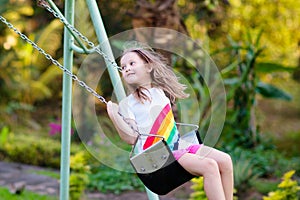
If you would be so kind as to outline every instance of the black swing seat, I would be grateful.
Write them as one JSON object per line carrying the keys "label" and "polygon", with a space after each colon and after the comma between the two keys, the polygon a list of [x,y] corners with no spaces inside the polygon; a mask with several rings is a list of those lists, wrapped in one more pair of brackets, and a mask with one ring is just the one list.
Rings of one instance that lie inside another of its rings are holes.
{"label": "black swing seat", "polygon": [[[178,162],[174,157],[171,151],[163,137],[150,134],[148,135],[159,137],[162,139],[160,140],[139,154],[134,155],[132,150],[130,157],[130,161],[138,176],[145,186],[153,192],[159,195],[164,195],[168,193],[188,181],[195,177],[195,176],[186,171]],[[179,145],[179,149],[184,148],[191,144],[202,144],[198,130],[198,126],[192,124],[197,128],[187,133],[180,137]],[[180,124],[185,125],[191,126],[188,124]]]}

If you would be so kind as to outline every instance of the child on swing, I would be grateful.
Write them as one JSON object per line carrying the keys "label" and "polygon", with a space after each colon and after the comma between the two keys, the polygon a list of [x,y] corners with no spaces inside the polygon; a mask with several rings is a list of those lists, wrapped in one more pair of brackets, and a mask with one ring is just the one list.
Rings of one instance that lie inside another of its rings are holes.
{"label": "child on swing", "polygon": [[[167,64],[167,60],[160,54],[148,47],[126,49],[121,57],[120,62],[122,76],[131,94],[121,101],[119,105],[109,101],[107,105],[107,111],[122,140],[132,145],[136,142],[137,134],[131,127],[137,128],[139,132],[149,134],[155,126],[153,124],[157,123],[157,116],[170,111],[172,119],[174,118],[170,109],[172,101],[173,104],[176,98],[185,98],[189,96],[184,91],[186,87],[180,83],[170,67]],[[178,141],[179,137],[177,128],[171,140],[167,142],[174,156],[181,166],[190,173],[196,176],[204,176],[204,189],[209,200],[233,200],[233,170],[231,158],[228,154],[207,146],[200,144],[196,144],[184,149],[178,149]],[[143,150],[152,145],[151,142],[145,138],[139,140],[137,144],[139,148]],[[200,149],[210,153],[205,156],[200,156]]]}

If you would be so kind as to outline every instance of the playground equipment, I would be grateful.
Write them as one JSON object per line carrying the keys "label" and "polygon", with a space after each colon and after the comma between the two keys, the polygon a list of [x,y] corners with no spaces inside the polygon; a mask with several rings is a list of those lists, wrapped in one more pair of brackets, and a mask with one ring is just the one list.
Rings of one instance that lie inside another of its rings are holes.
{"label": "playground equipment", "polygon": [[[60,200],[68,200],[69,198],[70,141],[71,119],[72,89],[72,79],[102,102],[107,104],[107,101],[84,82],[78,79],[76,75],[72,73],[73,55],[73,50],[82,53],[86,53],[97,52],[104,58],[116,95],[118,101],[125,97],[125,92],[123,88],[119,83],[121,82],[118,71],[121,68],[115,63],[111,48],[108,43],[103,42],[108,40],[98,7],[95,0],[86,0],[92,21],[96,29],[96,34],[100,45],[105,43],[105,46],[97,47],[84,36],[72,25],[74,22],[74,0],[65,0],[65,16],[62,15],[57,7],[51,0],[47,0],[48,4],[44,2],[40,3],[44,7],[64,24],[64,65],[62,65],[39,47],[25,35],[23,34],[4,18],[0,15],[0,20],[16,33],[24,40],[30,44],[55,65],[64,71],[63,78],[62,121],[61,165]],[[172,154],[163,137],[160,141],[150,147],[144,152],[134,155],[134,146],[130,156],[130,161],[140,178],[147,187],[145,187],[149,199],[159,199],[158,194],[166,194],[177,187],[194,177],[181,167]],[[183,148],[190,144],[201,143],[201,139],[197,130],[199,126],[195,126],[194,129],[181,137]],[[87,43],[91,49],[87,49],[81,40]],[[179,126],[190,126],[192,125],[180,123]],[[80,47],[76,46],[73,39],[77,41]],[[138,130],[134,130],[139,134]]]}
{"label": "playground equipment", "polygon": [[[159,141],[152,145],[141,153],[135,153],[134,151],[136,146],[136,142],[130,155],[130,161],[136,172],[138,176],[145,185],[152,191],[160,195],[164,195],[175,189],[191,179],[195,177],[195,176],[186,171],[178,162],[174,157],[167,143],[165,138],[159,135],[149,134],[141,134],[138,136],[147,136],[159,138]],[[179,149],[184,149],[193,144],[201,144],[202,142],[198,129],[199,127],[196,125],[181,123],[175,123],[181,130],[180,132]],[[187,128],[191,128],[193,130],[186,131]]]}

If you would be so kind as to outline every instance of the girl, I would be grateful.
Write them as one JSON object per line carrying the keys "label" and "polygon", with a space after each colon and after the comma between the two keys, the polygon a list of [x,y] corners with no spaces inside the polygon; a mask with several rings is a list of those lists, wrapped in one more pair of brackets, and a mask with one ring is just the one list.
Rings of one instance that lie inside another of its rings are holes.
{"label": "girl", "polygon": [[[174,120],[173,114],[170,110],[171,104],[178,98],[185,98],[189,96],[184,91],[186,86],[180,83],[170,67],[167,64],[167,60],[161,55],[148,47],[146,48],[132,48],[125,50],[120,60],[120,64],[122,71],[122,76],[131,94],[121,101],[119,105],[115,104],[110,101],[107,105],[107,111],[122,140],[132,145],[136,142],[137,134],[136,129],[140,133],[144,133],[148,134],[155,129],[156,123],[162,123],[159,119],[161,115],[165,116],[170,112],[168,117]],[[185,149],[177,149],[177,143],[179,138],[177,128],[171,130],[171,140],[168,140],[168,144],[174,156],[186,171],[194,175],[204,177],[204,189],[209,200],[233,200],[233,170],[231,158],[228,154],[207,146],[201,145],[193,145]],[[151,145],[150,139],[145,137],[138,140],[138,149],[143,150]],[[209,152],[205,157],[200,156],[200,148],[202,152]]]}

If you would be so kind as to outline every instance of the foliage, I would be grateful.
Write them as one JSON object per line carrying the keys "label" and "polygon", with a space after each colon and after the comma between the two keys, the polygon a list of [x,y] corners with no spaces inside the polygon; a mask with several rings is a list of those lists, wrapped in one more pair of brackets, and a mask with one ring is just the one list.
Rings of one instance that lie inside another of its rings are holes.
{"label": "foliage", "polygon": [[232,38],[229,38],[230,46],[224,49],[217,51],[218,53],[223,52],[228,52],[230,55],[230,62],[226,68],[222,70],[224,81],[228,88],[228,92],[227,99],[229,103],[232,102],[232,107],[228,107],[228,115],[226,120],[225,129],[227,142],[229,142],[234,146],[240,145],[246,148],[252,148],[260,142],[259,130],[257,130],[256,116],[255,113],[256,97],[258,93],[266,97],[287,100],[291,99],[290,95],[275,86],[261,82],[257,73],[257,60],[264,48],[260,46],[260,40],[262,32],[260,32],[254,40],[249,32],[246,39],[243,43],[234,41]]}
{"label": "foliage", "polygon": [[179,0],[177,4],[182,16],[185,24],[191,37],[195,39],[199,39],[204,37],[208,35],[212,38],[216,37],[220,32],[221,25],[226,13],[225,8],[230,5],[227,1],[213,0]]}
{"label": "foliage", "polygon": [[7,188],[0,187],[0,193],[1,199],[10,200],[33,200],[31,199],[38,200],[57,200],[57,197],[41,195],[31,192],[25,190],[19,195],[11,194]]}
{"label": "foliage", "polygon": [[[279,177],[286,171],[291,169],[300,170],[300,158],[286,158],[283,154],[278,152],[271,146],[263,143],[251,149],[240,148],[242,147],[235,147],[233,150],[229,144],[228,148],[223,150],[229,152],[232,158],[234,167],[234,182],[239,196],[243,195],[249,188],[253,187],[258,191],[266,192],[268,188],[272,188],[274,184],[270,183],[261,183],[259,180],[266,179],[270,179],[275,180]],[[262,190],[258,190],[258,184],[255,183],[259,183],[266,189]]]}
{"label": "foliage", "polygon": [[[61,86],[60,81],[56,78],[63,73],[52,65],[52,64],[30,45],[26,43],[16,34],[15,34],[1,23],[0,40],[1,45],[0,52],[0,68],[1,72],[0,77],[0,89],[1,93],[0,106],[0,127],[7,126],[19,125],[24,123],[29,124],[33,124],[30,116],[34,110],[37,103],[49,98],[60,98],[61,92]],[[54,57],[59,59],[59,52],[61,47],[62,31],[62,26],[59,20],[55,20],[45,26],[39,26],[44,29],[36,29],[43,21],[43,17],[39,18],[39,23],[35,23],[34,16],[38,16],[39,9],[34,9],[30,1],[16,2],[12,5],[8,3],[2,6],[6,8],[1,14],[10,22],[22,32],[44,49]]]}
{"label": "foliage", "polygon": [[115,170],[104,165],[99,165],[101,166],[95,166],[91,168],[91,173],[89,177],[90,182],[88,188],[91,190],[95,190],[95,189],[101,192],[107,193],[108,192],[112,192],[116,194],[129,190],[142,190],[143,186],[141,182],[135,174],[133,174],[125,172]]}
{"label": "foliage", "polygon": [[[31,45],[22,42],[20,38],[15,38],[15,46],[11,49],[7,49],[7,51],[2,54],[1,60],[3,61],[0,67],[3,69],[0,78],[6,86],[7,94],[7,98],[25,103],[32,104],[37,101],[52,97],[53,93],[49,84],[52,83],[61,72],[52,66],[48,60],[40,55]],[[61,32],[62,27],[57,19],[49,24],[38,36],[34,35],[29,35],[29,38],[36,41],[36,42],[41,48],[46,49],[48,53],[54,55],[60,46]],[[18,90],[18,93],[12,93],[13,90]]]}
{"label": "foliage", "polygon": [[204,189],[203,177],[198,177],[200,178],[194,178],[190,181],[194,184],[191,186],[191,190],[192,188],[194,192],[191,193],[189,199],[190,200],[207,200],[207,199]]}
{"label": "foliage", "polygon": [[58,168],[60,164],[60,145],[58,142],[54,142],[48,139],[41,139],[37,140],[36,137],[32,137],[25,135],[18,134],[18,135],[11,134],[6,144],[0,147],[4,153],[4,157],[12,161],[22,162],[22,163],[35,165],[42,166],[46,166]]}
{"label": "foliage", "polygon": [[[228,46],[225,36],[225,34],[230,35],[237,41],[241,40],[247,30],[252,34],[256,34],[264,29],[264,34],[261,39],[263,44],[268,47],[258,61],[273,61],[282,65],[295,67],[298,63],[298,54],[299,30],[299,14],[300,2],[291,0],[283,1],[275,1],[271,3],[267,0],[263,0],[247,1],[243,0],[221,1],[217,0],[211,1],[179,0],[178,5],[180,11],[183,17],[184,22],[190,35],[194,39],[198,39],[203,40],[208,35],[211,39],[210,46],[213,51],[220,48]],[[222,56],[214,57],[215,62],[220,66],[224,66],[224,59],[226,55]]]}
{"label": "foliage", "polygon": [[255,179],[260,176],[262,172],[256,168],[257,163],[255,161],[255,157],[251,156],[241,149],[237,148],[236,150],[231,153],[233,162],[234,174],[234,179],[235,189],[236,187],[239,192],[242,192],[246,190],[251,180]]}
{"label": "foliage", "polygon": [[133,8],[135,6],[136,2],[137,1],[133,1],[123,0],[122,1],[118,1],[100,2],[100,0],[98,5],[102,15],[104,24],[107,28],[106,30],[109,36],[111,36],[115,34],[119,34],[121,32],[129,29],[132,28],[132,18],[130,14],[129,15],[128,10]]}
{"label": "foliage", "polygon": [[[60,168],[60,148],[61,150],[60,142],[47,138],[41,137],[37,139],[37,137],[32,135],[28,135],[20,134],[17,135],[11,132],[9,132],[4,144],[0,146],[0,158],[4,158],[10,161],[19,162],[32,165],[52,167],[53,168]],[[81,148],[77,146],[72,144],[71,153],[77,152]]]}
{"label": "foliage", "polygon": [[[263,29],[264,30],[264,34],[261,39],[263,44],[268,47],[261,58],[264,60],[270,60],[283,65],[292,66],[296,66],[299,54],[297,54],[298,44],[300,36],[299,28],[300,24],[300,16],[299,14],[300,2],[291,0],[281,1],[257,0],[252,1],[236,0],[231,0],[225,16],[222,22],[222,31],[233,36],[234,40],[240,40],[244,34],[248,29],[252,33],[256,33]],[[219,41],[218,44],[223,43]]]}
{"label": "foliage", "polygon": [[90,172],[90,168],[87,164],[87,159],[84,153],[84,152],[81,151],[70,157],[70,166],[71,170],[70,179],[70,191],[69,189],[70,195],[70,199],[74,200],[78,200],[83,194],[86,187],[89,182],[88,175]]}
{"label": "foliage", "polygon": [[[202,177],[197,177],[199,178],[194,178],[191,180],[192,184],[191,189],[193,189],[193,192],[190,194],[189,199],[190,200],[207,200],[207,199],[204,189],[204,178]],[[233,200],[237,200],[238,199],[237,196],[234,196],[233,199]],[[236,193],[236,190],[234,190],[234,194]]]}
{"label": "foliage", "polygon": [[[62,72],[52,65],[52,64],[30,45],[26,43],[16,34],[15,34],[3,24],[1,22],[0,40],[1,44],[0,53],[0,67],[1,71],[0,78],[0,90],[3,96],[0,100],[1,116],[1,120],[4,125],[16,123],[16,119],[25,120],[28,116],[29,111],[33,111],[34,103],[39,102],[51,97],[60,97],[61,83],[56,79]],[[34,9],[31,1],[21,1],[23,2],[8,3],[1,5],[1,9],[5,8],[1,14],[3,16],[22,32],[44,49],[55,58],[59,59],[59,53],[61,46],[62,34],[62,26],[59,20],[54,20],[48,24],[40,16],[38,21],[34,20],[39,14],[39,9]],[[26,117],[22,116],[26,114]]]}
{"label": "foliage", "polygon": [[252,190],[252,188],[256,191],[263,195],[265,195],[269,192],[276,189],[279,182],[277,178],[276,179],[272,178],[258,178],[250,181],[250,186]]}
{"label": "foliage", "polygon": [[300,143],[300,131],[296,132],[289,132],[277,139],[276,138],[274,142],[278,148],[278,150],[284,152],[288,157],[293,156],[299,156],[299,152],[300,148],[299,145],[294,145]]}
{"label": "foliage", "polygon": [[[0,39],[2,46],[0,49],[0,58],[1,62],[0,67],[2,73],[0,75],[0,84],[1,94],[3,91],[3,98],[1,98],[1,103],[6,102],[14,94],[10,91],[15,83],[14,77],[17,75],[16,70],[12,63],[16,57],[15,51],[9,51],[12,53],[8,53],[7,50],[12,49],[10,48],[16,47],[18,42],[17,35],[10,34],[10,30],[6,29],[4,24],[0,23],[1,31]],[[24,17],[28,17],[33,15],[33,10],[31,6],[27,3],[22,4],[15,4],[15,12],[8,11],[9,4],[2,3],[1,8],[6,8],[4,13],[0,13],[14,24],[17,25],[20,30],[24,31],[26,28]]]}
{"label": "foliage", "polygon": [[299,195],[300,187],[297,182],[296,180],[292,180],[292,177],[295,172],[295,170],[293,170],[286,172],[283,176],[282,181],[279,185],[278,183],[278,189],[275,191],[269,193],[268,196],[264,196],[263,199],[264,200],[287,200],[285,199],[293,200],[297,200],[299,199]]}
{"label": "foliage", "polygon": [[9,133],[9,128],[5,126],[5,127],[2,128],[0,134],[0,146],[3,146],[7,141],[7,140]]}

